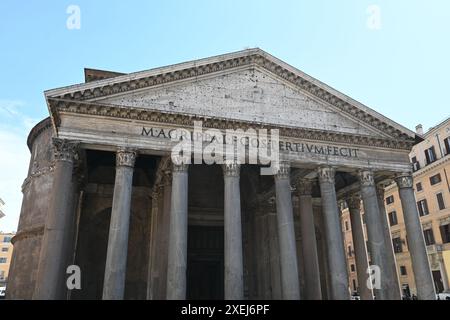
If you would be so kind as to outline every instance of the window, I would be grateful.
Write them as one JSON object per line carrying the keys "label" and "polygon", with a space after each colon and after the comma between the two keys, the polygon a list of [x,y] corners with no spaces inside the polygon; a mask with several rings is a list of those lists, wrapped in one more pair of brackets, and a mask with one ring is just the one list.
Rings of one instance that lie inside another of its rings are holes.
{"label": "window", "polygon": [[350,265],[351,272],[355,272],[355,265],[353,264]]}
{"label": "window", "polygon": [[445,151],[445,155],[446,155],[450,154],[450,136],[444,139]]}
{"label": "window", "polygon": [[7,262],[7,258],[5,257],[0,257],[0,263],[6,263]]}
{"label": "window", "polygon": [[413,166],[413,170],[414,172],[419,170],[420,168],[420,163],[418,162],[416,157],[414,157],[411,159]]}
{"label": "window", "polygon": [[429,214],[427,203],[426,199],[424,199],[419,201],[418,200],[417,205],[419,213],[420,216],[424,216]]}
{"label": "window", "polygon": [[435,244],[434,235],[432,229],[427,229],[423,231],[424,235],[425,242],[427,246]]}
{"label": "window", "polygon": [[355,279],[352,279],[353,291],[357,291],[357,288]]}
{"label": "window", "polygon": [[0,271],[0,280],[5,280],[5,271],[1,270],[3,271]]}
{"label": "window", "polygon": [[2,252],[8,252],[9,248],[5,247],[3,247],[2,250]]}
{"label": "window", "polygon": [[429,164],[437,160],[436,155],[436,154],[434,146],[433,146],[426,150],[425,151],[426,163]]}
{"label": "window", "polygon": [[366,241],[366,247],[369,263],[371,259],[371,255],[369,243],[370,242]]}
{"label": "window", "polygon": [[351,257],[352,257],[352,250],[351,246],[348,246],[348,256]]}
{"label": "window", "polygon": [[421,182],[418,182],[416,185],[416,190],[419,192],[423,190],[423,188]]}
{"label": "window", "polygon": [[449,243],[450,241],[450,224],[445,224],[447,225],[442,225],[440,228],[441,236],[444,243]]}
{"label": "window", "polygon": [[403,276],[407,275],[407,271],[406,266],[400,266],[400,274]]}
{"label": "window", "polygon": [[441,210],[445,209],[445,205],[443,197],[443,194],[442,193],[438,193],[437,195],[436,193],[436,196],[438,204],[439,210]]}
{"label": "window", "polygon": [[7,236],[3,238],[3,242],[6,243],[12,242],[11,241],[11,239],[12,237]]}
{"label": "window", "polygon": [[394,196],[392,195],[386,198],[386,204],[388,204],[388,205],[393,203],[394,201]]}
{"label": "window", "polygon": [[398,220],[397,218],[396,211],[393,211],[388,214],[390,226],[393,226],[398,224]]}
{"label": "window", "polygon": [[441,182],[441,177],[440,173],[439,173],[431,177],[430,178],[430,184],[433,185],[434,185]]}
{"label": "window", "polygon": [[397,237],[392,239],[394,252],[397,253],[401,253],[403,251],[402,248],[402,241],[400,237]]}
{"label": "window", "polygon": [[348,221],[345,221],[345,230],[348,231],[349,231],[349,228]]}

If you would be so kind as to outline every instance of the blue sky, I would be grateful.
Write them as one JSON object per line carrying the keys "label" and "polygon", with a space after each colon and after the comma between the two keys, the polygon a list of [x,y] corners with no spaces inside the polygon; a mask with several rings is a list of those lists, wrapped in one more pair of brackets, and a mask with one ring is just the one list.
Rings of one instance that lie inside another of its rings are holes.
{"label": "blue sky", "polygon": [[[0,230],[16,230],[21,202],[20,187],[27,173],[29,154],[25,143],[28,132],[35,123],[48,115],[43,94],[43,90],[83,82],[83,67],[131,72],[239,50],[249,47],[259,47],[277,57],[411,129],[420,122],[427,129],[450,115],[447,97],[450,69],[450,0],[400,0],[368,1],[364,0],[266,1],[259,0],[185,1],[92,1],[1,0],[0,5],[0,147],[0,196],[7,203],[3,209],[8,216],[0,220]],[[66,11],[69,5],[77,5],[80,9],[80,29],[67,29],[66,22],[69,16]]]}

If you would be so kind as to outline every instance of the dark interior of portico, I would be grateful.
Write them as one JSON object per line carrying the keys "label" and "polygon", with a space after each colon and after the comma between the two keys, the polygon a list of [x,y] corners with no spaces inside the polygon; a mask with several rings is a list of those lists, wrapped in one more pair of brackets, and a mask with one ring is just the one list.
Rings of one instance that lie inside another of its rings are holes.
{"label": "dark interior of portico", "polygon": [[[156,178],[161,169],[162,157],[140,154],[137,159],[134,170],[125,291],[125,299],[165,299],[166,287],[168,228],[169,220],[160,215],[168,215],[169,211],[164,206],[164,184]],[[189,165],[188,192],[187,299],[224,299],[224,228],[223,224],[224,194],[223,172],[220,165]],[[274,176],[260,175],[260,167],[255,165],[241,165],[240,175],[244,277],[244,296],[248,299],[281,299],[280,267],[279,263],[274,180]],[[84,179],[77,219],[78,230],[76,239],[75,264],[79,265],[82,273],[82,289],[71,291],[70,299],[101,299],[102,294],[115,176],[115,152],[85,150],[84,156]],[[318,221],[316,230],[321,267],[322,279],[326,282],[326,257],[324,253],[322,237]],[[339,172],[336,176],[336,188],[340,189],[355,182],[356,178],[349,173]],[[293,168],[290,177],[305,176],[312,170]],[[294,215],[296,234],[298,233],[298,215],[294,200]],[[313,188],[313,198],[320,198],[320,189],[316,184]],[[297,235],[298,258],[301,262],[301,238]],[[299,261],[299,273],[301,278],[302,266]],[[152,240],[156,247],[151,248]],[[168,166],[163,170],[171,170]]]}
{"label": "dark interior of portico", "polygon": [[[82,193],[77,220],[78,231],[76,237],[75,264],[81,267],[81,290],[72,290],[71,299],[101,299],[106,258],[115,176],[115,152],[86,150],[85,154],[84,179],[82,183]],[[154,156],[140,155],[136,161],[133,177],[133,187],[130,222],[125,295],[125,299],[146,299],[146,291],[148,255],[148,245],[151,204],[149,196],[154,183],[156,170],[160,157]]]}

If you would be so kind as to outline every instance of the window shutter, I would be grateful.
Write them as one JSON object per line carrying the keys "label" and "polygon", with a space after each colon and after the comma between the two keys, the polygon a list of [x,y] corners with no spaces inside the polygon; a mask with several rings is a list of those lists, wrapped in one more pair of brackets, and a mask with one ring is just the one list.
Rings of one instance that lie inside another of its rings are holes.
{"label": "window shutter", "polygon": [[432,162],[436,160],[437,159],[436,155],[435,148],[433,145],[430,149],[431,154],[432,158]]}
{"label": "window shutter", "polygon": [[444,139],[444,142],[446,150],[446,155],[450,154],[450,137],[446,137],[448,138]]}
{"label": "window shutter", "polygon": [[425,150],[425,155],[427,164],[428,164],[432,161],[430,161],[429,149]]}
{"label": "window shutter", "polygon": [[424,209],[425,213],[424,211],[425,215],[427,215],[429,213],[427,204],[427,200],[425,198],[423,201]]}

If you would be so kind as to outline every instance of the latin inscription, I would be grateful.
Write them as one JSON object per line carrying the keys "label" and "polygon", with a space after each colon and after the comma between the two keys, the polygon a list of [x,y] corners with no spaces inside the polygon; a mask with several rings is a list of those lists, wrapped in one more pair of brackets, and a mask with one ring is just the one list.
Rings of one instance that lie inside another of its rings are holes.
{"label": "latin inscription", "polygon": [[[346,157],[351,158],[358,158],[359,154],[358,155],[359,150],[355,148],[329,145],[315,144],[305,142],[283,141],[279,140],[279,150],[283,151],[301,153],[311,153],[313,154]],[[167,139],[174,139],[174,133],[176,129],[169,129],[150,127],[142,127],[141,135],[154,138]],[[271,144],[271,141],[260,140],[256,137],[243,137],[242,144],[250,144],[255,147],[259,147],[260,146],[265,147],[267,143]],[[186,139],[197,140],[202,140],[207,143],[212,142],[216,139],[216,137],[212,137],[205,132],[198,133],[195,135],[192,131],[190,137],[185,137]],[[223,141],[226,141],[224,134]]]}

